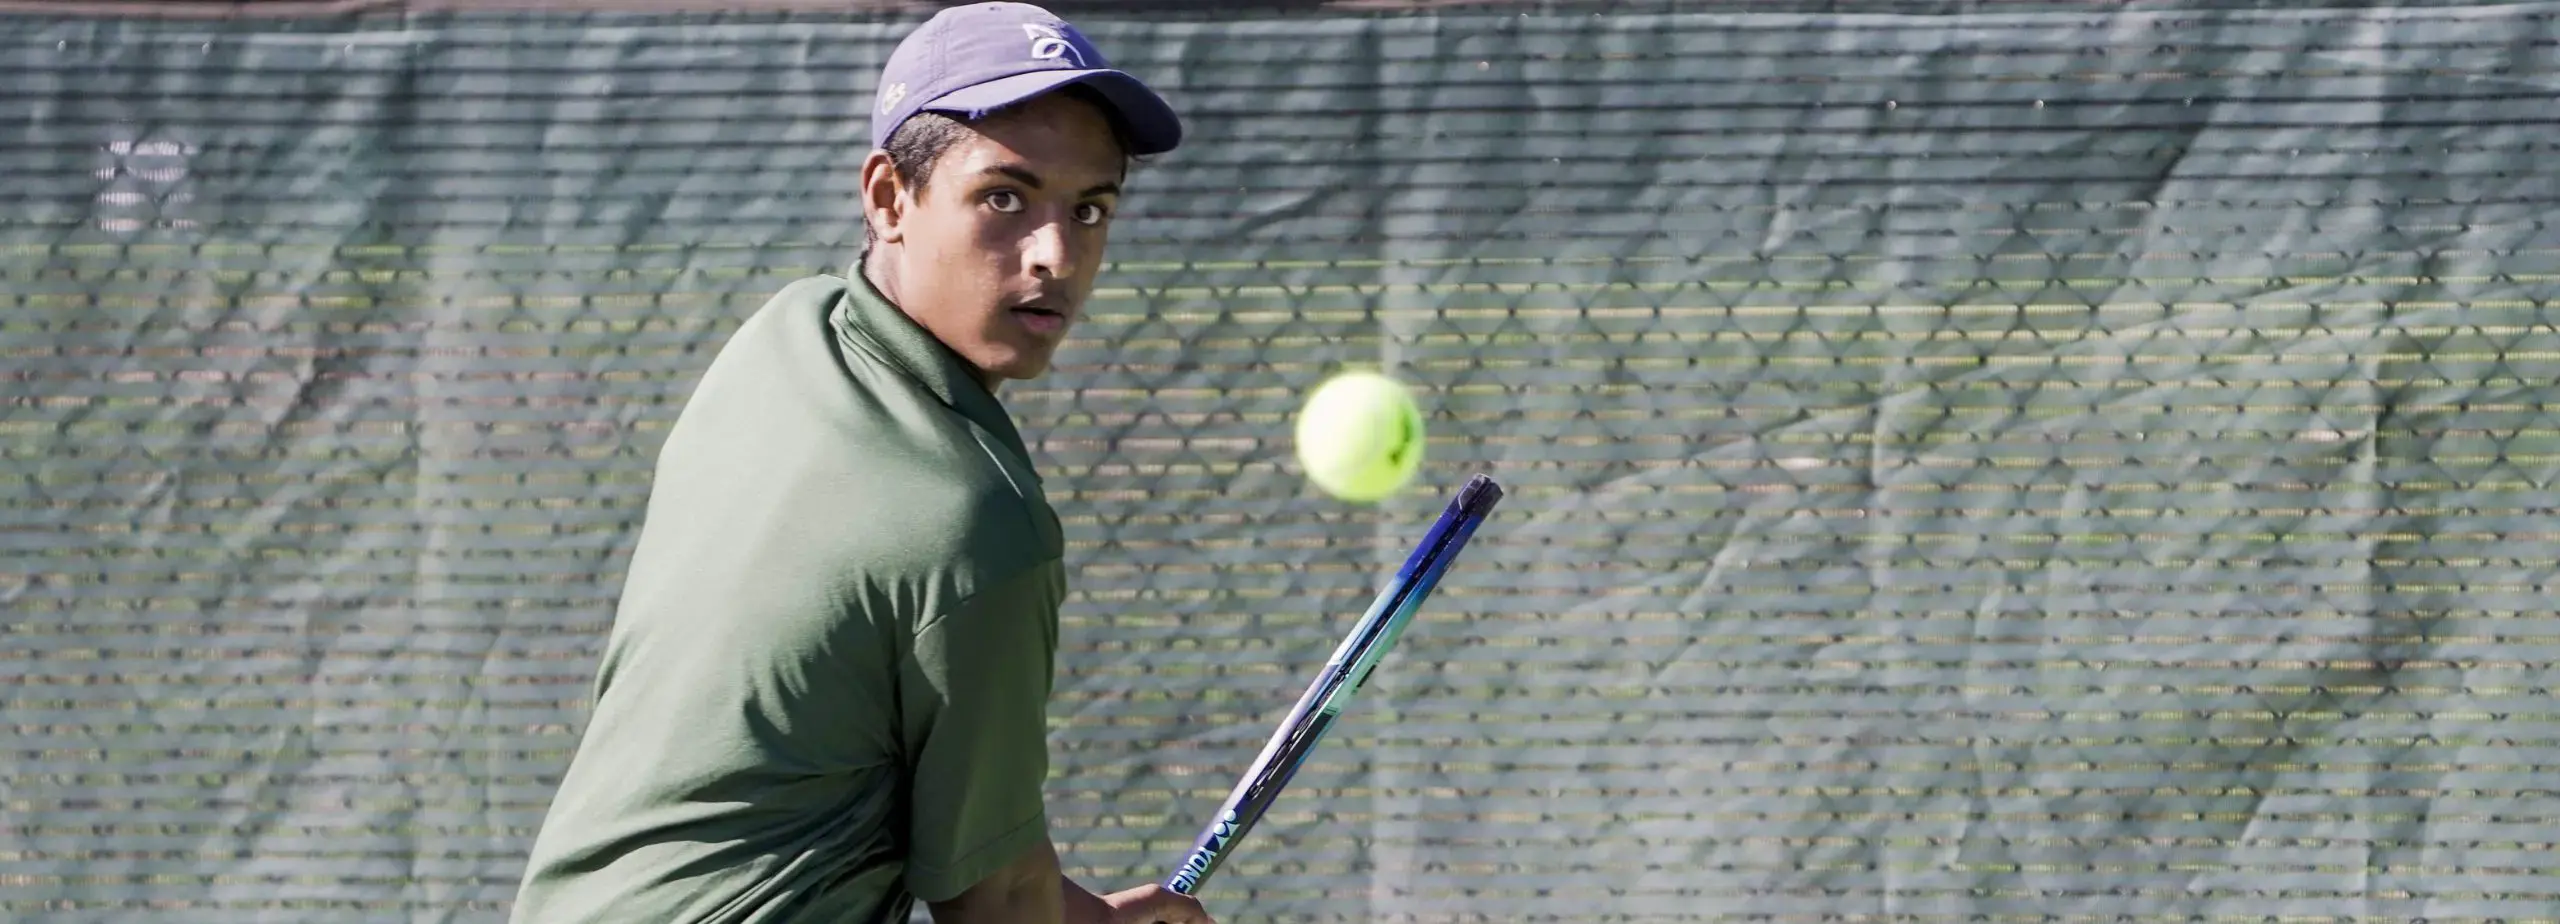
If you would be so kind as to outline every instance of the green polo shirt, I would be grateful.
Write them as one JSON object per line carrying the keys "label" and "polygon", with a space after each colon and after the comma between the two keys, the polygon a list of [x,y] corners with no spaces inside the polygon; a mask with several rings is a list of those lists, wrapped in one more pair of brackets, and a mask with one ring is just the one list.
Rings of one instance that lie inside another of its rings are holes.
{"label": "green polo shirt", "polygon": [[511,920],[524,923],[905,922],[916,900],[950,899],[1044,838],[1045,720],[1064,582],[1060,528],[1009,415],[957,358],[855,273],[794,281],[745,322],[713,361],[667,436],[597,680],[592,714],[534,843]]}

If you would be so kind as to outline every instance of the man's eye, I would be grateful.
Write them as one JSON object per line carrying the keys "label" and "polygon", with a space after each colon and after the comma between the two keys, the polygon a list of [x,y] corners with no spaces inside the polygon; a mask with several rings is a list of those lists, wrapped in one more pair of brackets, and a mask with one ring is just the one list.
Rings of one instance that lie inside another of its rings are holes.
{"label": "man's eye", "polygon": [[1021,198],[1017,193],[1007,190],[998,190],[988,195],[986,201],[989,206],[1000,212],[1010,213],[1022,211],[1023,203]]}
{"label": "man's eye", "polygon": [[1077,206],[1074,214],[1077,221],[1087,225],[1095,225],[1101,223],[1108,214],[1108,210],[1099,204],[1091,203],[1085,203]]}

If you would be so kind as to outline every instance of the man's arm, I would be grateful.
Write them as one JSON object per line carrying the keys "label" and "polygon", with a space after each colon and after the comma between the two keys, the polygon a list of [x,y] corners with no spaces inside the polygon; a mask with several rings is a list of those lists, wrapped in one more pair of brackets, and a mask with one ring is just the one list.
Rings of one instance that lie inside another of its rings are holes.
{"label": "man's arm", "polygon": [[1053,670],[1057,607],[1063,598],[1063,569],[1053,563],[983,589],[954,610],[920,628],[902,673],[902,741],[912,758],[907,885],[926,904],[938,924],[990,921],[1067,924],[1209,924],[1197,901],[1151,884],[1099,897],[1066,879],[1048,832],[1042,787],[1047,771],[1045,715]]}
{"label": "man's arm", "polygon": [[1214,924],[1196,900],[1149,885],[1101,897],[1063,875],[1053,844],[1045,838],[1007,865],[949,901],[928,903],[935,924],[979,924],[983,922],[1024,922],[1074,924]]}
{"label": "man's arm", "polygon": [[1086,889],[1061,873],[1057,879],[1062,897],[1065,924],[1114,924],[1115,918],[1114,910],[1105,899]]}
{"label": "man's arm", "polygon": [[1100,901],[1064,879],[1052,842],[1044,836],[1014,859],[948,901],[928,903],[935,924],[1007,924],[1018,921],[1027,924],[1107,924],[1108,917],[1094,918],[1088,908],[1077,908],[1083,915],[1068,913],[1069,904],[1077,896],[1092,902]]}

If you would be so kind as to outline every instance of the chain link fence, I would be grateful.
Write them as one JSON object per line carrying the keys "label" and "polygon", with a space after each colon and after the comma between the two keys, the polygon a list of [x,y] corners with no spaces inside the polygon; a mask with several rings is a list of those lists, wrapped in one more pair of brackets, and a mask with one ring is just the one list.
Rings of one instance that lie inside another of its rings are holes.
{"label": "chain link fence", "polygon": [[[2560,900],[2553,584],[2560,259],[2560,5],[1661,3],[1064,11],[1186,109],[1192,141],[1135,176],[1093,315],[1049,379],[1007,393],[1069,527],[1073,579],[1054,720],[1056,831],[1073,874],[1103,886],[1159,879],[1414,536],[1469,472],[1501,476],[1509,499],[1342,724],[1206,895],[1225,921],[2551,922]],[[527,12],[222,6],[15,13],[0,31],[0,630],[0,919],[27,921],[502,921],[533,832],[572,747],[659,443],[697,375],[739,321],[791,278],[844,269],[862,238],[851,200],[871,76],[921,10]],[[1326,501],[1293,472],[1287,421],[1305,387],[1346,366],[1385,368],[1417,386],[1433,427],[1420,485],[1377,509]]]}

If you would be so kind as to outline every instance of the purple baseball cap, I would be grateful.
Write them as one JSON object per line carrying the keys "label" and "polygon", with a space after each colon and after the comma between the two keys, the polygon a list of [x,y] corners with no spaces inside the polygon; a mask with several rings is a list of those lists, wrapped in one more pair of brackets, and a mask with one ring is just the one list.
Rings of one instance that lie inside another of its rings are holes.
{"label": "purple baseball cap", "polygon": [[1114,108],[1127,129],[1133,156],[1170,152],[1180,141],[1183,126],[1170,105],[1136,77],[1111,67],[1100,51],[1074,26],[1039,6],[1012,2],[982,2],[943,9],[898,44],[883,67],[871,116],[872,145],[883,148],[895,129],[918,111],[945,112],[972,119],[1069,84],[1081,83],[1093,88]]}

